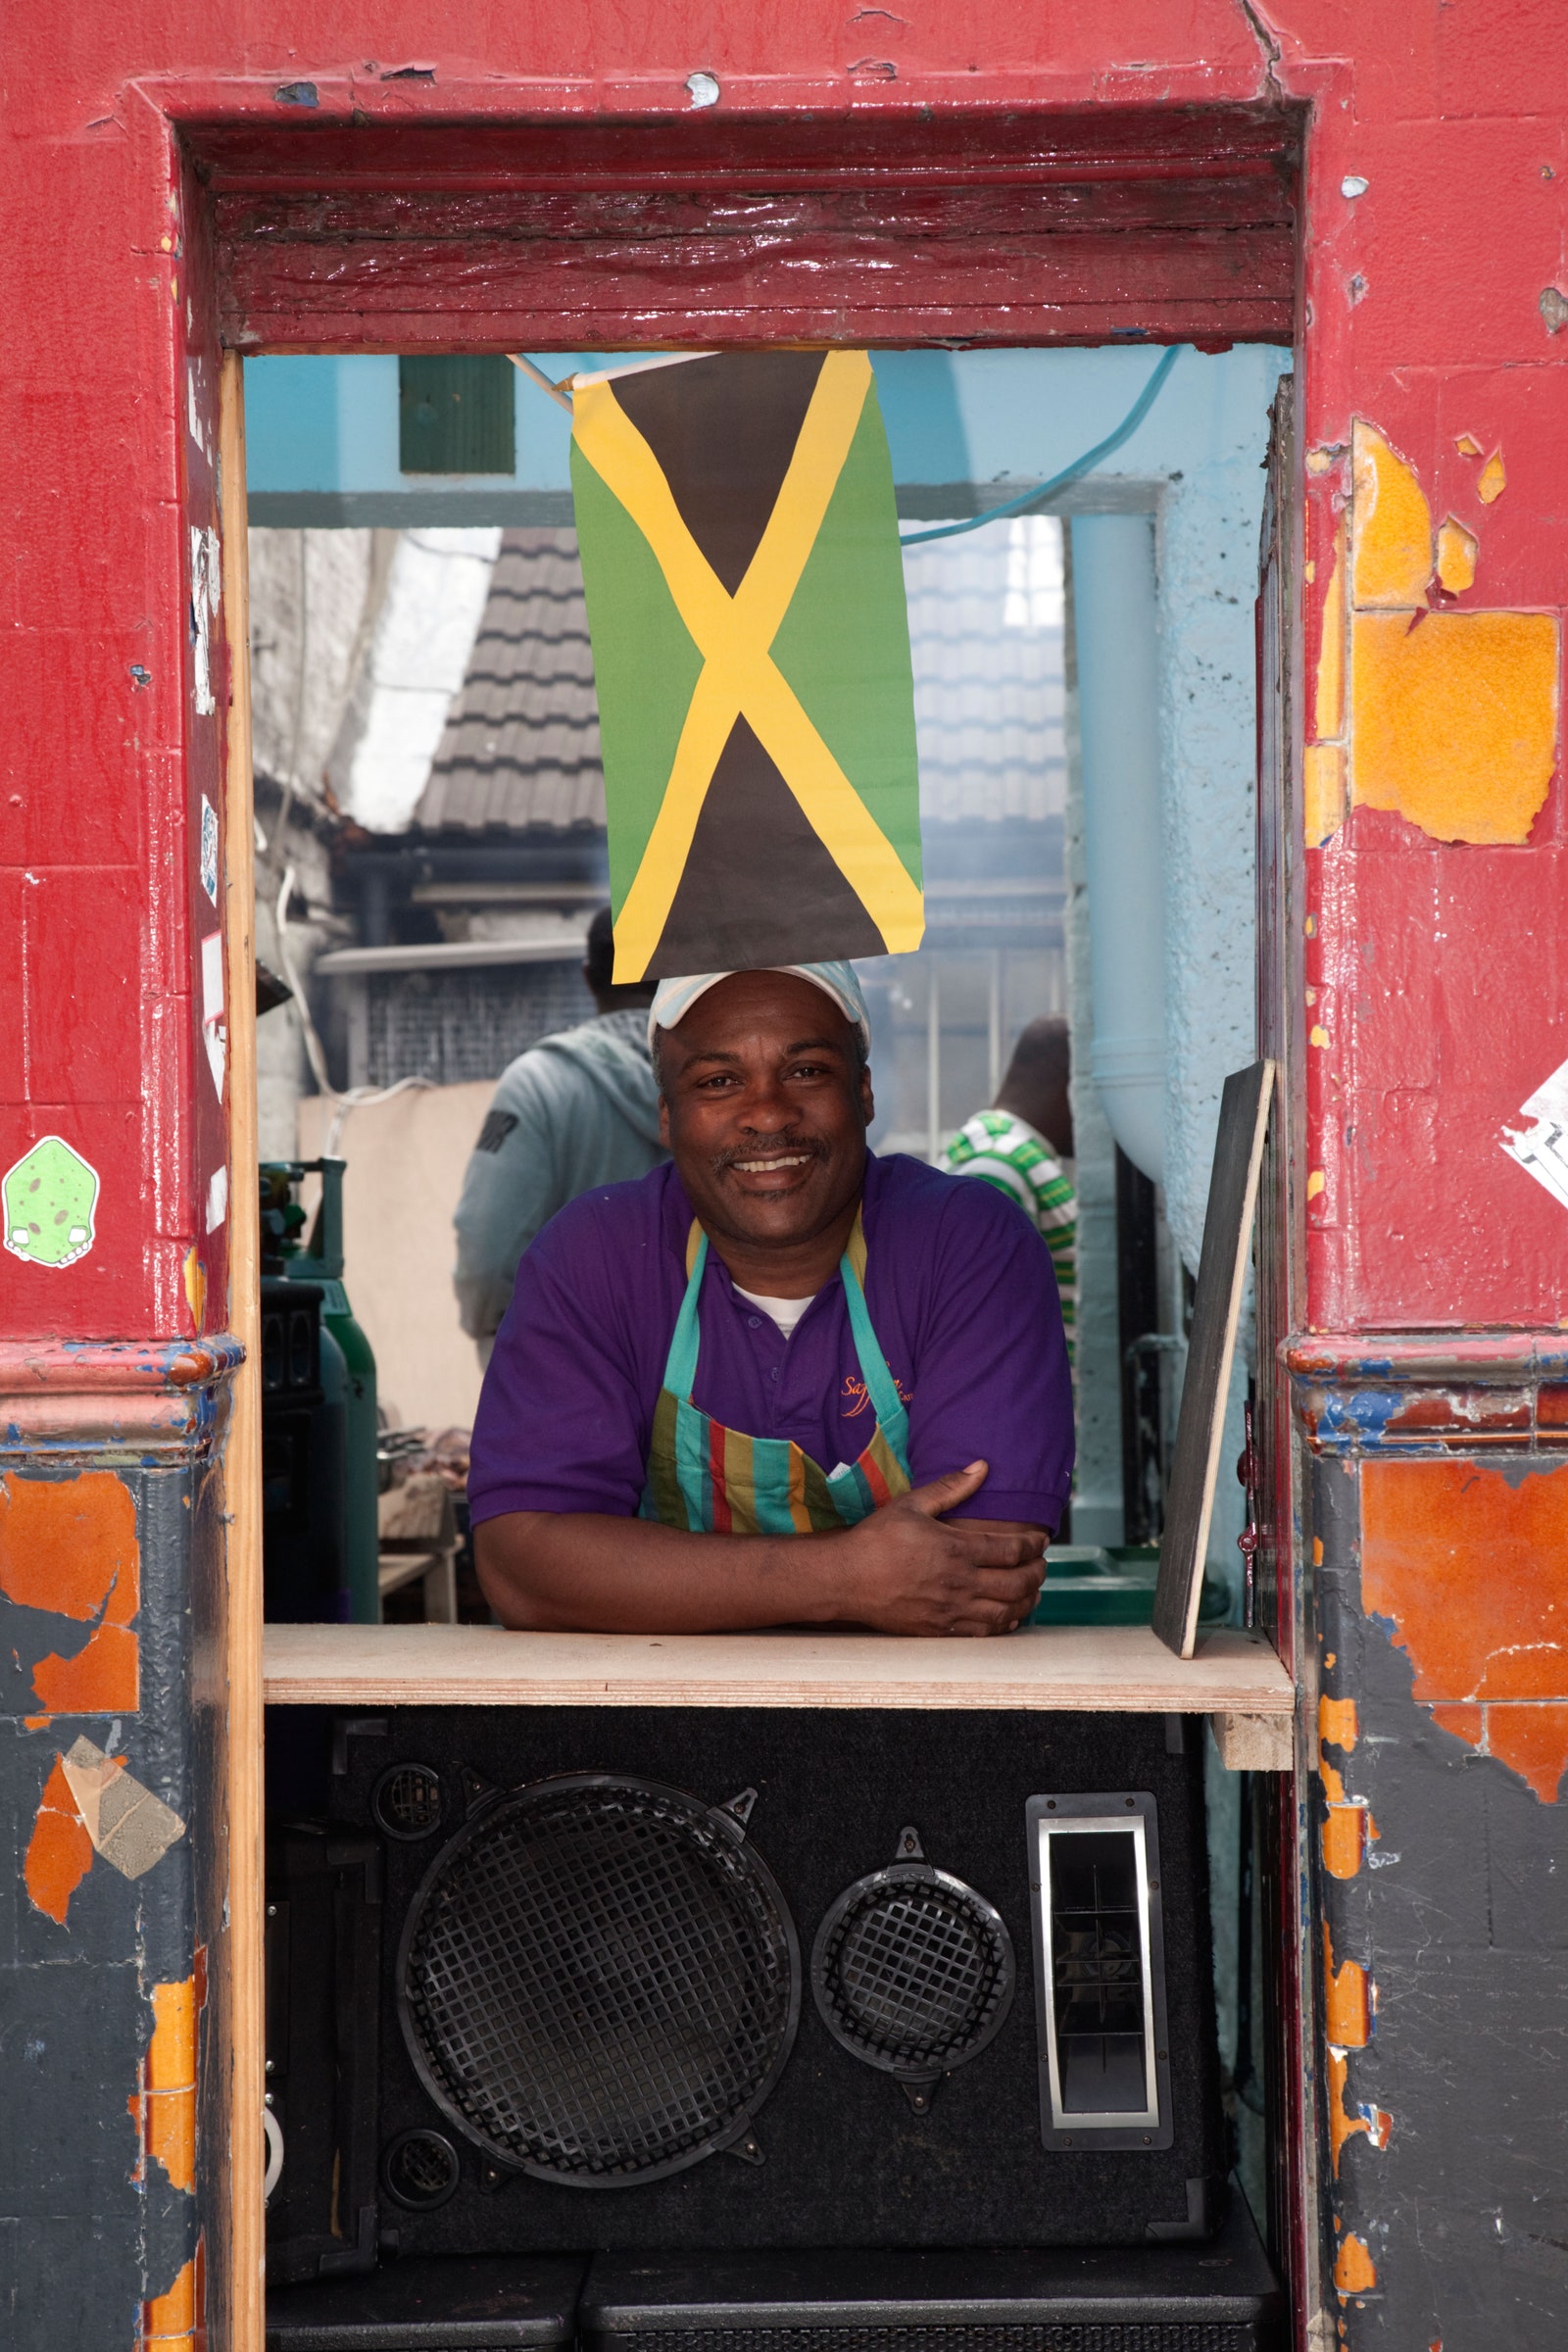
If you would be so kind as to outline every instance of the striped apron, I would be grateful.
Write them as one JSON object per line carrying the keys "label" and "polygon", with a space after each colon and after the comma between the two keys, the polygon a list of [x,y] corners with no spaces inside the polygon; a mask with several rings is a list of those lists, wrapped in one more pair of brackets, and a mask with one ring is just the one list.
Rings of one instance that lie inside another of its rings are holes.
{"label": "striped apron", "polygon": [[790,1440],[754,1437],[732,1430],[699,1410],[692,1401],[700,1345],[698,1302],[709,1250],[708,1237],[694,1220],[687,1245],[688,1282],[667,1358],[651,1438],[641,1516],[692,1532],[781,1534],[823,1532],[855,1524],[911,1488],[907,1457],[907,1415],[873,1330],[864,1298],[865,1245],[858,1213],[840,1268],[861,1378],[876,1418],[873,1434],[857,1461],[826,1472]]}

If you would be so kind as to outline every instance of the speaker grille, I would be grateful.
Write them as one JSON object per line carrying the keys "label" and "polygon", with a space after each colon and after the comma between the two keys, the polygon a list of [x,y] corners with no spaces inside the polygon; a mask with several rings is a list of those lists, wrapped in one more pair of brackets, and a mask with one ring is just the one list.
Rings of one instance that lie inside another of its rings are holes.
{"label": "speaker grille", "polygon": [[1262,2337],[1253,2324],[1173,2320],[1141,2322],[1047,2322],[1039,2324],[806,2327],[633,2331],[598,2338],[599,2345],[614,2352],[1257,2352]]}
{"label": "speaker grille", "polygon": [[857,1882],[829,1908],[812,1948],[812,1985],[819,2012],[836,2040],[865,2062],[912,2081],[931,2080],[971,2058],[991,2040],[1008,2014],[1015,1982],[1015,1962],[1007,1930],[992,1906],[961,1881],[923,1864],[896,1865]]}
{"label": "speaker grille", "polygon": [[742,2139],[784,2066],[799,2019],[799,1954],[793,1925],[779,1889],[733,1818],[668,1787],[608,1776],[573,1776],[535,1785],[488,1804],[439,1855],[411,1908],[399,1967],[400,2013],[409,2049],[427,2088],[450,2118],[500,2162],[568,2185],[612,2186],[668,2175]]}

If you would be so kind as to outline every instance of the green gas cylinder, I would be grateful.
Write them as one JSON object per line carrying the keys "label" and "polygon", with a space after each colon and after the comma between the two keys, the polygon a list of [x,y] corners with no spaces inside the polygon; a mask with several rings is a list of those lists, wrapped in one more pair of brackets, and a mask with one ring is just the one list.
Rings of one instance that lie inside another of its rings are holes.
{"label": "green gas cylinder", "polygon": [[[355,1318],[343,1284],[343,1180],[346,1161],[326,1156],[312,1162],[268,1163],[262,1167],[264,1258],[284,1278],[321,1285],[321,1325],[341,1349],[347,1376],[345,1403],[345,1563],[353,1622],[374,1624],[380,1619],[378,1573],[378,1431],[375,1361],[368,1340]],[[308,1241],[301,1244],[304,1215],[295,1198],[295,1187],[313,1172],[321,1178],[320,1203]]]}

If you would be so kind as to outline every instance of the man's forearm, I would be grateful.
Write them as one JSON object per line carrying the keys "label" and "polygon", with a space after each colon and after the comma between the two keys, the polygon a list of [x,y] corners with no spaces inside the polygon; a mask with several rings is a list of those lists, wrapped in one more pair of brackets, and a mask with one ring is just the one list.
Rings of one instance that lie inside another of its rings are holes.
{"label": "man's forearm", "polygon": [[644,1520],[594,1514],[511,1513],[480,1524],[475,1536],[476,1562],[487,1597],[504,1624],[513,1630],[657,1633],[735,1631],[816,1623],[859,1624],[907,1633],[982,1633],[1009,1629],[1034,1607],[1048,1530],[1009,1522],[943,1520],[941,1514],[968,1497],[984,1474],[981,1466],[919,1489],[851,1529],[791,1536],[693,1534]]}
{"label": "man's forearm", "polygon": [[823,1553],[843,1541],[842,1535],[773,1537],[688,1533],[653,1522],[606,1515],[527,1512],[487,1521],[475,1532],[475,1557],[486,1595],[503,1624],[515,1630],[671,1633],[826,1622],[841,1614],[833,1561]]}

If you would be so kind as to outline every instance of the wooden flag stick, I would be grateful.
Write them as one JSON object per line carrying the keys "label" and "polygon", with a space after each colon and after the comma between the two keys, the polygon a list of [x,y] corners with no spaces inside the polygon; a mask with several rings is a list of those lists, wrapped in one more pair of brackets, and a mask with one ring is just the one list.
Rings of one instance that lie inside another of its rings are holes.
{"label": "wooden flag stick", "polygon": [[572,411],[572,403],[568,391],[564,390],[527,358],[517,354],[507,354],[513,364],[569,415]]}

